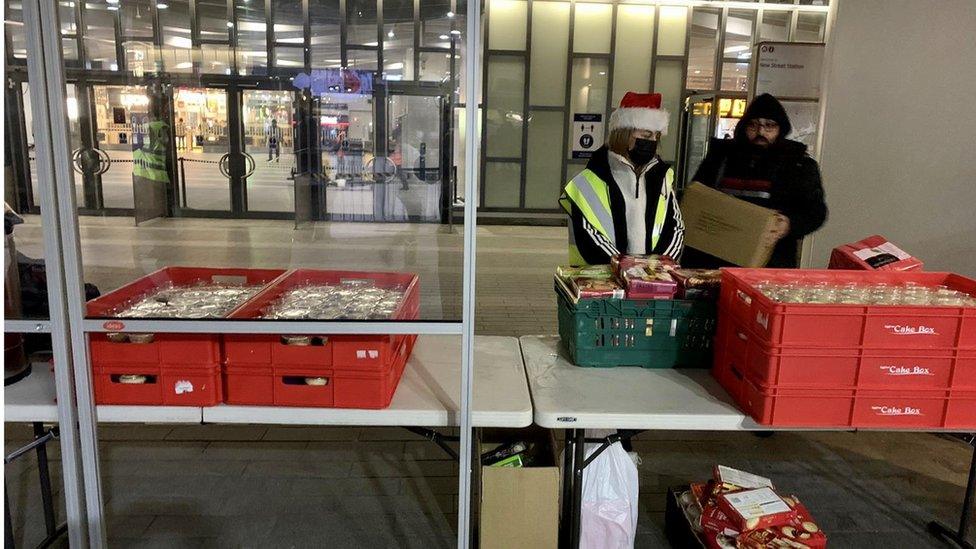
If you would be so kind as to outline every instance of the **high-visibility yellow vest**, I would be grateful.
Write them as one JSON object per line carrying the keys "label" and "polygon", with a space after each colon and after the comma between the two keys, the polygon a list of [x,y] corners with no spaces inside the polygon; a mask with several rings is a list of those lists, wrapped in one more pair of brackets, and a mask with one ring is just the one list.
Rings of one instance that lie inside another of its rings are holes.
{"label": "high-visibility yellow vest", "polygon": [[[572,212],[572,205],[576,205],[588,223],[611,242],[616,242],[616,238],[609,198],[609,185],[592,171],[586,168],[567,183],[559,200],[561,206],[570,216]],[[650,249],[656,248],[666,220],[668,205],[668,192],[672,187],[674,175],[670,167],[665,174],[665,184],[659,196],[655,215]],[[569,226],[569,262],[573,265],[583,265],[587,264],[580,253],[577,245],[575,232],[570,221]]]}
{"label": "high-visibility yellow vest", "polygon": [[166,166],[167,144],[169,137],[168,133],[169,125],[162,121],[154,121],[149,123],[149,141],[141,148],[133,151],[133,177],[140,177],[159,182],[168,183],[169,178]]}

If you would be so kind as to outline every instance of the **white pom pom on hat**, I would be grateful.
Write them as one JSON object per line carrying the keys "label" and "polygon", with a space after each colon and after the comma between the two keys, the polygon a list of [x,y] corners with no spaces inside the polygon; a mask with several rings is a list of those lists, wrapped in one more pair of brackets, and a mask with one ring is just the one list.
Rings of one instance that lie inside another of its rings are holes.
{"label": "white pom pom on hat", "polygon": [[618,129],[637,129],[651,131],[660,131],[663,136],[667,134],[669,119],[669,113],[665,110],[661,109],[662,95],[658,93],[645,93],[627,92],[621,100],[620,107],[611,114],[609,124],[610,131]]}

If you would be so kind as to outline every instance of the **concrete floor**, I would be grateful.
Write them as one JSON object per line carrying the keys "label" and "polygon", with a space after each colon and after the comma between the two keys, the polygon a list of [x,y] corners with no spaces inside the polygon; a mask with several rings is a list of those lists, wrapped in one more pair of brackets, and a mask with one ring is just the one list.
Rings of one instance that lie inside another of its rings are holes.
{"label": "concrete floor", "polygon": [[[434,445],[397,428],[342,429],[247,426],[174,426],[126,425],[99,428],[110,547],[453,547],[458,467]],[[829,535],[830,547],[948,547],[925,534],[927,520],[957,521],[971,453],[959,440],[923,434],[867,433],[781,433],[766,439],[743,433],[659,432],[642,434],[633,444],[642,456],[638,547],[664,547],[663,516],[666,487],[706,478],[716,461],[771,477],[780,488],[800,496]],[[421,276],[423,319],[456,319],[460,317],[461,230],[431,225],[320,224],[296,231],[287,222],[184,220],[165,220],[135,229],[127,219],[82,218],[85,279],[107,290],[164,265],[223,265],[337,267],[415,271]],[[477,332],[483,334],[516,335],[555,332],[555,310],[550,275],[565,256],[565,228],[480,227],[478,245]],[[19,546],[30,546],[43,536],[34,460],[30,455],[4,468]],[[16,234],[20,251],[35,256],[40,253],[39,219],[31,218]],[[5,440],[8,452],[30,436],[25,426],[6,424]],[[52,468],[58,486],[60,461],[54,444]]]}

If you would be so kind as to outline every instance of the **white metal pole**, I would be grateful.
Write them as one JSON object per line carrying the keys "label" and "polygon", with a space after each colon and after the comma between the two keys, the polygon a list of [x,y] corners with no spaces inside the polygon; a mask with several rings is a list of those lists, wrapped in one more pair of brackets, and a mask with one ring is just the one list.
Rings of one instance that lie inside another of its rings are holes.
{"label": "white metal pole", "polygon": [[105,528],[97,443],[97,420],[93,394],[91,370],[89,364],[87,338],[83,328],[85,297],[73,173],[71,168],[64,68],[62,56],[58,2],[39,0],[40,18],[45,22],[45,31],[41,37],[45,59],[47,104],[52,135],[51,148],[55,189],[56,210],[49,212],[56,215],[59,223],[66,306],[74,370],[75,394],[85,492],[89,547],[96,548],[106,547]]}
{"label": "white metal pole", "polygon": [[479,101],[479,79],[481,38],[480,34],[481,20],[480,0],[467,0],[466,52],[465,79],[466,94],[465,103],[465,195],[463,237],[463,320],[461,374],[459,478],[458,505],[458,548],[468,548],[470,541],[472,438],[471,412],[472,392],[472,375],[474,356],[475,297],[477,208],[479,161],[478,107]]}
{"label": "white metal pole", "polygon": [[[28,0],[22,3],[28,54],[27,59],[31,98],[33,106],[32,119],[36,150],[36,165],[42,222],[50,322],[54,365],[66,516],[69,546],[84,547],[86,538],[85,505],[82,487],[83,475],[75,404],[69,320],[65,300],[65,281],[61,258],[60,226],[56,200],[55,137],[59,130],[51,126],[49,104],[46,66],[54,56],[46,50],[48,46],[42,38],[46,34],[58,35],[56,19],[51,29],[51,21],[44,18],[37,0]],[[59,60],[61,52],[59,43],[55,49]],[[65,143],[65,134],[60,134],[61,143]]]}

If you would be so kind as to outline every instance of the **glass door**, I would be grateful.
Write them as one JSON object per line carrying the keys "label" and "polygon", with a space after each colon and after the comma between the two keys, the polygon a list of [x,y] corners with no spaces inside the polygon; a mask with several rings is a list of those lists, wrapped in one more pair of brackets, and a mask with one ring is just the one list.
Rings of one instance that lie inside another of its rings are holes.
{"label": "glass door", "polygon": [[296,169],[294,112],[295,93],[291,91],[269,90],[243,90],[242,95],[242,112],[241,117],[243,128],[241,147],[250,158],[249,164],[254,165],[245,179],[246,197],[245,201],[247,212],[295,212],[295,196],[293,176]]}
{"label": "glass door", "polygon": [[230,212],[232,208],[230,172],[231,150],[230,137],[228,131],[228,93],[225,89],[180,87],[175,89],[173,95],[173,139],[177,154],[178,190],[177,209],[216,212]]}
{"label": "glass door", "polygon": [[450,143],[449,138],[445,139],[446,129],[445,111],[446,98],[442,96],[391,94],[388,101],[387,118],[387,145],[390,175],[386,175],[375,183],[382,188],[384,219],[394,221],[442,222],[444,210],[441,198],[446,196],[445,187],[448,177],[446,145]]}
{"label": "glass door", "polygon": [[377,209],[379,197],[374,186],[375,180],[368,168],[375,165],[374,96],[370,94],[338,93],[326,93],[314,99],[314,116],[311,122],[316,125],[318,149],[321,159],[321,174],[318,179],[324,190],[324,212],[327,220],[368,221],[379,220],[383,214]]}
{"label": "glass door", "polygon": [[[32,107],[30,101],[29,82],[22,82],[20,88],[22,99],[25,137],[28,154],[28,165],[30,198],[27,206],[37,206],[39,200],[38,196],[36,158],[34,151],[34,141]],[[73,155],[77,157],[82,147],[81,134],[79,120],[79,108],[77,96],[77,86],[69,83],[66,87],[66,106],[69,122],[69,145]],[[82,173],[78,168],[79,164],[75,161],[73,175],[75,182],[76,204],[80,207],[85,207],[84,179]]]}
{"label": "glass door", "polygon": [[134,151],[140,149],[148,139],[150,99],[145,86],[99,85],[92,88],[94,109],[95,149],[101,151],[100,159],[103,165],[99,165],[101,201],[104,209],[121,209],[132,210],[135,206],[133,182],[134,164]]}
{"label": "glass door", "polygon": [[692,96],[686,99],[684,116],[685,132],[684,155],[682,164],[684,172],[681,178],[682,188],[686,187],[691,181],[704,158],[707,150],[709,140],[712,134],[714,108],[716,99],[714,95],[707,96]]}

